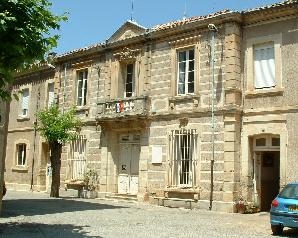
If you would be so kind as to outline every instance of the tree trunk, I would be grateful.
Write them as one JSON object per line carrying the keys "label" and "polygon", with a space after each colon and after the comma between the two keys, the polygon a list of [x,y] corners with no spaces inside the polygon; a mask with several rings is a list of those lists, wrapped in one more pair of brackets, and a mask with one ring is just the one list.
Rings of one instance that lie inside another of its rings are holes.
{"label": "tree trunk", "polygon": [[51,188],[50,197],[59,197],[60,179],[61,160],[62,144],[58,143],[60,142],[54,141],[56,142],[50,142],[50,149],[51,153],[50,158],[52,170],[52,181]]}

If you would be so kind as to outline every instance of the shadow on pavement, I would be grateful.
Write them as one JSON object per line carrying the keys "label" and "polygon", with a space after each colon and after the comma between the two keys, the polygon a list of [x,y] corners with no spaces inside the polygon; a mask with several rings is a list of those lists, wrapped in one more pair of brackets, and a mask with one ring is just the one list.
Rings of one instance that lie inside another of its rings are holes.
{"label": "shadow on pavement", "polygon": [[47,237],[60,237],[67,238],[69,237],[74,238],[93,237],[100,238],[100,236],[87,236],[88,232],[84,231],[83,228],[89,226],[77,226],[66,224],[61,225],[57,224],[49,224],[31,223],[27,223],[9,222],[11,223],[0,224],[0,237],[6,238],[4,237],[15,238],[20,237],[24,238]]}
{"label": "shadow on pavement", "polygon": [[56,199],[18,199],[2,200],[2,212],[1,217],[5,218],[10,217],[14,217],[22,215],[27,216],[42,215],[77,211],[93,210],[114,209],[125,208],[127,207],[104,204],[67,199]]}

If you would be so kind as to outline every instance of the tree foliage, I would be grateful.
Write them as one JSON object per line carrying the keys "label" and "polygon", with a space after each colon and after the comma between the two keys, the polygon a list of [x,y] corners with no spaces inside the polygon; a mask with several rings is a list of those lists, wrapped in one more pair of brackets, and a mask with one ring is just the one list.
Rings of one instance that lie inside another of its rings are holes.
{"label": "tree foliage", "polygon": [[77,134],[76,130],[81,127],[81,122],[75,115],[75,108],[72,109],[63,113],[59,110],[58,105],[54,105],[49,108],[37,112],[37,116],[39,123],[37,126],[37,129],[40,133],[49,143],[54,142],[58,142],[61,144],[75,139]]}
{"label": "tree foliage", "polygon": [[50,10],[51,3],[47,0],[1,0],[0,5],[0,88],[0,98],[7,99],[11,97],[6,87],[12,82],[12,72],[17,69],[25,68],[37,60],[43,60],[46,53],[51,49],[57,45],[58,35],[51,35],[51,30],[59,29],[61,20],[62,21],[68,20],[65,14],[60,16],[54,15]]}
{"label": "tree foliage", "polygon": [[62,147],[63,143],[70,141],[76,138],[77,133],[77,129],[81,128],[81,122],[75,115],[75,107],[64,113],[60,111],[57,105],[54,105],[49,108],[42,110],[37,113],[38,125],[37,123],[36,128],[44,138],[48,141],[50,150],[51,151],[50,158],[52,170],[52,180],[50,196],[53,197],[59,197],[60,181],[61,159]]}

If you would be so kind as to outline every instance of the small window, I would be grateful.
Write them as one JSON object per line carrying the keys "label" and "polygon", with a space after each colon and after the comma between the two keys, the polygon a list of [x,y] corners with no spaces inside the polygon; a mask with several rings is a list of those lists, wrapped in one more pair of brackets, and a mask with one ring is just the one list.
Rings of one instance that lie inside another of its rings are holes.
{"label": "small window", "polygon": [[27,117],[29,114],[29,89],[27,88],[22,90],[22,94],[21,109],[20,116],[25,117]]}
{"label": "small window", "polygon": [[256,139],[256,146],[258,147],[262,146],[266,146],[266,138],[258,138],[260,139]]}
{"label": "small window", "polygon": [[129,140],[129,135],[124,135],[122,136],[121,137],[121,141],[124,142],[128,142]]}
{"label": "small window", "polygon": [[17,147],[17,165],[22,166],[26,165],[26,144],[22,143],[20,144],[18,144]]}
{"label": "small window", "polygon": [[54,83],[49,83],[48,86],[48,101],[47,105],[48,103],[48,108],[52,106],[54,103],[55,98],[54,91]]}
{"label": "small window", "polygon": [[267,43],[269,44],[264,44],[256,46],[254,46],[254,52],[253,50],[254,60],[254,84],[256,89],[269,88],[275,87],[276,85],[275,72],[275,63],[274,48],[274,44],[272,43]]}
{"label": "small window", "polygon": [[77,106],[85,106],[87,102],[87,87],[88,69],[77,72]]}
{"label": "small window", "polygon": [[280,146],[280,138],[272,138],[272,146]]}
{"label": "small window", "polygon": [[178,65],[177,86],[177,94],[180,95],[190,94],[194,93],[194,71],[195,73],[194,66],[195,61],[194,56],[194,49],[183,51],[178,52]]}
{"label": "small window", "polygon": [[125,87],[125,97],[130,97],[134,96],[134,65],[132,64],[127,64],[126,68],[126,72]]}

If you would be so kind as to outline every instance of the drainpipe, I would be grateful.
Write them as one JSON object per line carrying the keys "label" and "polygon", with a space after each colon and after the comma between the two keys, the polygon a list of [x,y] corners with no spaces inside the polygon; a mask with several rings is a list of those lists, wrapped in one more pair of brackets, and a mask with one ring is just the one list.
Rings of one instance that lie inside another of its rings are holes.
{"label": "drainpipe", "polygon": [[211,179],[210,188],[210,200],[209,209],[211,212],[212,208],[213,197],[214,183],[214,164],[215,148],[214,143],[215,145],[214,139],[215,135],[214,120],[214,88],[215,90],[214,83],[215,79],[214,70],[214,64],[215,58],[214,60],[215,48],[215,34],[218,30],[216,26],[214,24],[210,24],[209,23],[208,28],[211,33],[211,58],[212,78],[212,95],[211,99],[212,103],[212,109],[211,114],[212,118],[212,151],[211,166],[211,170],[210,181]]}
{"label": "drainpipe", "polygon": [[67,63],[65,63],[64,66],[64,72],[63,87],[63,100],[62,109],[62,113],[64,113],[64,110],[66,98],[65,87],[66,89],[66,81],[67,67]]}
{"label": "drainpipe", "polygon": [[[31,181],[30,190],[33,190],[34,173],[35,154],[36,152],[36,145],[37,129],[37,116],[35,116],[34,129],[34,134],[33,151],[32,165],[31,176]],[[40,88],[39,86],[36,100],[36,110],[34,111],[38,112],[39,108],[40,96]],[[39,74],[41,80],[41,71]]]}

